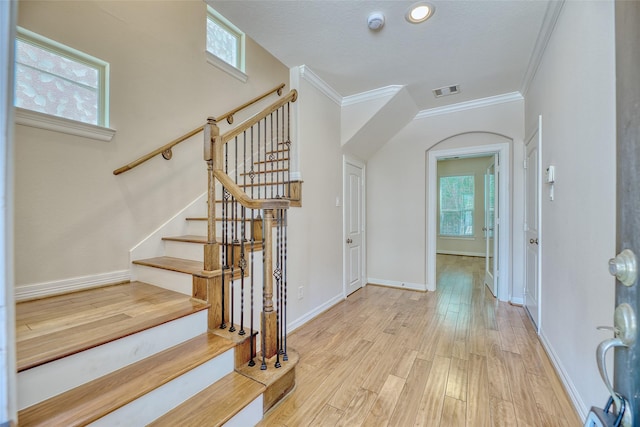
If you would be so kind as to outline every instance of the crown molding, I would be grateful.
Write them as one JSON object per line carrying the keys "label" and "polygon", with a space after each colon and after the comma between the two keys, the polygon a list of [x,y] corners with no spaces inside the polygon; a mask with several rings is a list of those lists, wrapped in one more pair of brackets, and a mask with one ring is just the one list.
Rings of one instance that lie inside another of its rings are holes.
{"label": "crown molding", "polygon": [[342,106],[343,97],[328,84],[313,72],[307,65],[302,65],[299,67],[300,71],[300,76],[309,82],[313,86],[334,102],[339,106]]}
{"label": "crown molding", "polygon": [[377,99],[394,95],[398,93],[404,86],[402,85],[391,85],[387,86],[352,95],[343,97],[341,106],[347,106],[362,102],[365,102]]}
{"label": "crown molding", "polygon": [[555,0],[548,3],[544,18],[532,53],[520,88],[520,92],[525,97],[536,74],[549,42],[554,30],[561,11],[566,0]]}
{"label": "crown molding", "polygon": [[417,120],[429,117],[472,109],[485,107],[515,101],[520,101],[524,99],[520,92],[512,92],[510,93],[484,98],[468,101],[450,105],[420,111],[413,120]]}

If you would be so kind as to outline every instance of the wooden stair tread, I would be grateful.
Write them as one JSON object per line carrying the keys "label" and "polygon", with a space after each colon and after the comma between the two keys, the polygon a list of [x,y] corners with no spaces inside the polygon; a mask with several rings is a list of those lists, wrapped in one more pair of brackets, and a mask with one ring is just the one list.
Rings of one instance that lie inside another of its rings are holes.
{"label": "wooden stair tread", "polygon": [[207,243],[207,236],[193,235],[184,235],[180,236],[177,236],[163,237],[162,240],[169,241],[185,242],[192,243],[196,243],[203,244]]}
{"label": "wooden stair tread", "polygon": [[[290,182],[288,181],[271,181],[269,182],[252,183],[242,184],[236,184],[241,188],[253,187],[262,186],[270,186],[287,184]],[[273,199],[279,200],[283,198],[283,197],[279,198],[275,198]]]}
{"label": "wooden stair tread", "polygon": [[284,158],[279,158],[271,160],[267,160],[255,161],[253,165],[266,164],[277,162],[280,161],[289,161],[289,157],[282,157]]}
{"label": "wooden stair tread", "polygon": [[49,426],[53,425],[66,426],[86,425],[153,390],[230,349],[234,346],[232,342],[213,334],[205,333],[183,343],[138,362],[37,404],[19,412],[19,426]]}
{"label": "wooden stair tread", "polygon": [[132,261],[134,264],[163,269],[188,274],[196,274],[201,273],[204,267],[203,262],[179,258],[162,256],[153,258]]}
{"label": "wooden stair tread", "polygon": [[[280,168],[278,169],[272,169],[255,171],[252,173],[257,174],[266,174],[271,173],[288,172],[290,168]],[[247,172],[245,173],[241,173],[240,176],[247,176],[251,175],[251,172]],[[275,159],[274,162],[276,161]]]}
{"label": "wooden stair tread", "polygon": [[132,282],[107,287],[97,288],[31,301],[20,302],[16,306],[16,316],[17,332],[16,336],[17,370],[21,371],[104,344],[208,308],[209,304],[183,294],[140,282]]}
{"label": "wooden stair tread", "polygon": [[265,386],[242,375],[232,372],[161,417],[148,425],[153,426],[221,426],[265,391]]}
{"label": "wooden stair tread", "polygon": [[[206,221],[209,219],[206,217],[187,217],[186,220],[189,221]],[[240,218],[233,218],[231,219],[227,219],[227,221],[232,222],[242,222],[243,220]],[[218,222],[223,221],[223,218],[217,217],[216,216],[216,221]],[[248,217],[243,221],[250,222],[252,218]],[[261,221],[262,218],[254,218],[255,221]]]}

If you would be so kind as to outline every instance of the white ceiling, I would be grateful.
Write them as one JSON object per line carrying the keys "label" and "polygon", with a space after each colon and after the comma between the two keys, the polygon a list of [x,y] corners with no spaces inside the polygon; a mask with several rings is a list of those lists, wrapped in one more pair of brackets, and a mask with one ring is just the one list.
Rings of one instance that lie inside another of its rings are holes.
{"label": "white ceiling", "polygon": [[[549,0],[459,1],[430,1],[436,8],[434,16],[423,24],[410,24],[403,17],[413,1],[333,0],[298,1],[286,0],[206,0],[209,4],[287,66],[306,65],[318,76],[344,97],[391,85],[406,85],[419,110],[428,109],[466,101],[520,91],[544,20]],[[373,32],[367,28],[367,16],[374,11],[382,12],[387,20],[380,32]],[[456,95],[435,99],[432,89],[459,83],[462,92]]]}

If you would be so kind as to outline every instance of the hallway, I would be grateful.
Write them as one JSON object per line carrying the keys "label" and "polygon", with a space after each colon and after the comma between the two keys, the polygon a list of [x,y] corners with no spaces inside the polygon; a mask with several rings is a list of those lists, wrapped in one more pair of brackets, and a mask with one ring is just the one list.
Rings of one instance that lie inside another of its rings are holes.
{"label": "hallway", "polygon": [[438,426],[580,426],[581,423],[523,309],[495,300],[483,283],[484,258],[438,255],[438,288],[436,292],[423,293],[376,286],[365,286],[347,299],[290,334],[288,345],[300,352],[300,362],[297,368],[297,387],[292,394],[265,416],[260,426],[407,426],[411,425]]}

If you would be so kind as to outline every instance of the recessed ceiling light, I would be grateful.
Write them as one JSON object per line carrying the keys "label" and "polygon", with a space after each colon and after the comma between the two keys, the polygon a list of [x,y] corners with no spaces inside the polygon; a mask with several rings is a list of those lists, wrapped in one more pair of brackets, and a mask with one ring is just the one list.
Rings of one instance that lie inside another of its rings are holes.
{"label": "recessed ceiling light", "polygon": [[411,23],[420,23],[425,21],[430,18],[433,14],[435,10],[434,6],[428,3],[423,2],[419,2],[411,6],[407,12],[405,16],[406,20]]}

